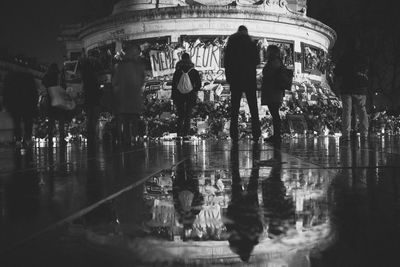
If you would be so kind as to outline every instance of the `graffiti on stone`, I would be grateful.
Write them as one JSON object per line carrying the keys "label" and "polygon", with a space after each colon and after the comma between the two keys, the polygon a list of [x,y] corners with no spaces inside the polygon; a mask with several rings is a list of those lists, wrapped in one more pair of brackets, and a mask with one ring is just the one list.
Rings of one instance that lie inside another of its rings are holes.
{"label": "graffiti on stone", "polygon": [[149,54],[150,58],[151,65],[153,73],[153,76],[160,76],[172,73],[174,72],[176,63],[180,60],[181,56],[184,51],[189,54],[194,65],[196,69],[201,71],[210,70],[214,70],[218,71],[221,67],[221,61],[222,47],[218,46],[214,46],[210,45],[205,47],[190,47],[186,50],[179,48],[171,50],[151,50]]}

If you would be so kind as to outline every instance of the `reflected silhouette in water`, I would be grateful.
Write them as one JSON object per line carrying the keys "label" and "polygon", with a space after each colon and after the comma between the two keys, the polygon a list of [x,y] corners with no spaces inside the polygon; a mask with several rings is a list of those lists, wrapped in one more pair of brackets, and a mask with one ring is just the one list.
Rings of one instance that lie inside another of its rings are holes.
{"label": "reflected silhouette in water", "polygon": [[199,191],[199,183],[198,179],[195,175],[192,168],[192,163],[190,159],[187,159],[176,167],[176,175],[173,181],[173,196],[174,202],[175,212],[178,217],[178,221],[183,227],[182,239],[186,241],[191,234],[194,222],[197,216],[200,212],[204,203],[203,195]]}
{"label": "reflected silhouette in water", "polygon": [[230,164],[232,175],[232,194],[231,201],[227,210],[225,226],[229,235],[228,239],[231,250],[235,253],[239,255],[242,261],[248,261],[255,246],[259,243],[259,239],[263,232],[263,226],[260,214],[257,190],[258,192],[259,167],[258,162],[260,158],[260,151],[258,147],[254,145],[253,150],[253,164],[248,184],[246,189],[240,176],[239,165],[239,153],[238,149],[234,147],[231,151],[231,160]]}
{"label": "reflected silhouette in water", "polygon": [[23,156],[18,150],[15,154],[15,169],[13,174],[6,182],[5,192],[6,202],[6,208],[9,220],[16,222],[32,218],[36,215],[40,208],[40,179],[33,160],[33,154],[32,150],[27,150]]}
{"label": "reflected silhouette in water", "polygon": [[265,162],[271,167],[270,176],[262,182],[262,190],[264,209],[264,213],[265,221],[268,226],[268,238],[274,238],[284,234],[287,232],[291,224],[294,224],[294,219],[295,213],[293,200],[286,195],[286,188],[282,180],[282,162],[281,153],[278,147],[274,147],[273,157]]}

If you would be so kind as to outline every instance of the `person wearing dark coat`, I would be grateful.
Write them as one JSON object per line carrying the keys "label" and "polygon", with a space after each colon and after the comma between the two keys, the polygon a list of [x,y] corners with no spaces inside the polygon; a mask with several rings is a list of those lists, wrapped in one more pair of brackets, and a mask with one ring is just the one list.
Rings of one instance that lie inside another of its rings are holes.
{"label": "person wearing dark coat", "polygon": [[[38,114],[37,104],[38,102],[38,93],[34,78],[34,77],[31,73],[23,72],[11,72],[6,75],[4,83],[4,104],[7,111],[9,111],[12,117],[14,125],[14,131],[13,133],[15,142],[18,147],[22,145],[27,146],[31,145],[32,139],[33,120]],[[21,124],[22,122],[24,135],[22,137],[22,128]]]}
{"label": "person wearing dark coat", "polygon": [[261,95],[261,105],[267,105],[273,121],[273,135],[270,137],[263,140],[267,142],[279,143],[281,140],[281,120],[279,110],[282,104],[285,91],[285,88],[283,88],[282,83],[281,71],[284,66],[281,56],[279,47],[275,45],[269,45],[267,49],[267,63],[263,69],[263,75]]}
{"label": "person wearing dark coat", "polygon": [[[65,129],[66,118],[67,114],[66,111],[60,108],[51,106],[51,100],[49,97],[47,112],[48,110],[48,120],[49,118],[48,127],[48,143],[51,148],[53,145],[53,138],[55,125],[55,121],[58,120],[59,136],[59,145],[66,145],[65,136],[66,138]],[[65,89],[66,89],[66,85],[62,73],[59,69],[57,63],[52,63],[45,74],[42,79],[42,83],[46,89],[49,96],[48,88],[50,87],[59,85]]]}
{"label": "person wearing dark coat", "polygon": [[[197,93],[200,89],[201,85],[201,81],[199,73],[194,67],[194,65],[192,62],[188,53],[183,53],[180,61],[176,65],[176,69],[173,76],[172,85],[172,90],[171,97],[176,107],[177,111],[178,118],[177,123],[177,135],[180,137],[185,137],[189,135],[190,125],[190,121],[193,108],[196,103],[197,97]],[[181,93],[178,89],[178,84],[183,72],[188,73],[193,89],[191,92],[185,94]]]}
{"label": "person wearing dark coat", "polygon": [[342,135],[341,140],[346,141],[350,140],[352,106],[354,105],[360,121],[360,132],[362,140],[368,138],[368,131],[369,125],[367,111],[366,112],[367,91],[369,83],[368,76],[368,59],[362,52],[360,48],[360,44],[358,40],[353,40],[351,37],[347,48],[337,63],[334,72],[335,76],[340,80],[340,92],[343,105],[342,118]]}
{"label": "person wearing dark coat", "polygon": [[245,92],[251,115],[252,131],[253,140],[257,142],[261,134],[260,123],[258,111],[256,92],[257,87],[256,76],[256,68],[260,61],[259,55],[256,43],[251,40],[246,27],[242,25],[238,29],[238,31],[229,37],[227,45],[225,49],[224,62],[225,72],[227,81],[230,85],[231,95],[231,111],[230,136],[235,143],[238,139],[238,119],[240,103],[243,94]]}
{"label": "person wearing dark coat", "polygon": [[96,139],[96,131],[98,124],[98,120],[100,112],[100,100],[102,93],[98,80],[96,70],[96,62],[94,58],[86,57],[81,62],[81,76],[83,85],[84,101],[84,108],[87,118],[87,132],[88,144],[92,144]]}
{"label": "person wearing dark coat", "polygon": [[118,139],[124,145],[128,146],[132,144],[132,137],[136,137],[138,134],[139,122],[140,116],[144,109],[143,91],[143,87],[145,79],[145,65],[140,57],[140,47],[135,45],[127,49],[126,54],[122,62],[117,65],[114,74],[112,81],[113,88],[114,108],[117,118],[117,127],[119,136]]}

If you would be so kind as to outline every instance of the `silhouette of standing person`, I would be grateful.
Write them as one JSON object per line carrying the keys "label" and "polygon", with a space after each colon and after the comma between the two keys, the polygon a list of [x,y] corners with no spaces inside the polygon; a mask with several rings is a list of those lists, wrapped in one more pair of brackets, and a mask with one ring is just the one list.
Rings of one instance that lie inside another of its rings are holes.
{"label": "silhouette of standing person", "polygon": [[[60,108],[51,106],[51,99],[48,102],[48,109],[47,107],[49,121],[48,128],[48,141],[49,147],[53,147],[53,137],[55,125],[55,121],[58,120],[59,140],[59,145],[66,145],[65,136],[66,138],[65,127],[66,118],[67,114],[66,111]],[[52,63],[45,74],[42,79],[42,83],[45,87],[47,91],[50,87],[59,85],[65,89],[66,87],[65,81],[63,78],[62,72],[59,69],[57,63]]]}
{"label": "silhouette of standing person", "polygon": [[267,49],[267,63],[263,69],[263,73],[261,103],[263,105],[267,105],[272,117],[273,123],[273,135],[265,139],[266,142],[279,143],[281,142],[281,120],[279,112],[280,107],[281,107],[285,90],[284,85],[283,87],[285,77],[282,77],[284,73],[282,70],[284,66],[281,56],[281,53],[279,47],[275,45],[269,45]]}
{"label": "silhouette of standing person", "polygon": [[265,212],[265,220],[268,225],[268,237],[273,238],[278,237],[286,233],[289,228],[289,225],[294,224],[294,217],[295,213],[293,199],[286,197],[286,188],[281,178],[282,174],[282,166],[281,153],[278,149],[278,147],[274,147],[273,158],[263,162],[272,167],[269,177],[262,182],[262,193]]}
{"label": "silhouette of standing person", "polygon": [[[172,85],[172,93],[171,97],[177,109],[178,116],[177,125],[177,135],[180,137],[185,137],[189,135],[191,114],[193,108],[196,103],[197,97],[197,93],[200,89],[201,85],[200,75],[196,69],[194,69],[194,65],[192,62],[188,53],[183,53],[182,58],[176,65],[176,69],[173,76]],[[189,92],[182,92],[179,85],[183,74],[188,73],[191,83],[193,89]]]}
{"label": "silhouette of standing person", "polygon": [[[33,74],[22,72],[11,72],[6,75],[4,83],[4,104],[6,109],[10,112],[14,125],[14,140],[17,148],[21,148],[22,146],[27,147],[31,146],[32,140],[32,135],[33,121],[34,117],[38,115],[37,102],[38,104],[38,93]],[[23,130],[23,136],[22,133],[22,128]]]}
{"label": "silhouette of standing person", "polygon": [[123,145],[129,146],[132,142],[132,137],[136,137],[138,135],[139,121],[140,115],[143,111],[144,107],[143,94],[142,88],[144,84],[145,74],[145,66],[140,56],[140,46],[134,45],[127,49],[126,54],[121,62],[116,67],[112,82],[113,86],[114,104],[115,110],[117,117],[117,129],[119,137],[118,138]]}
{"label": "silhouette of standing person", "polygon": [[261,134],[256,93],[257,86],[256,79],[256,66],[260,63],[259,55],[256,43],[252,41],[245,26],[241,25],[238,29],[238,31],[230,36],[225,50],[224,63],[226,77],[227,81],[230,85],[231,95],[231,111],[230,136],[233,142],[237,142],[239,137],[238,130],[238,119],[240,103],[243,93],[245,93],[251,115],[252,133],[253,140],[257,142]]}
{"label": "silhouette of standing person", "polygon": [[263,227],[260,214],[257,190],[258,192],[259,166],[256,162],[260,160],[260,152],[258,147],[253,147],[253,165],[251,171],[249,182],[247,186],[247,190],[244,190],[239,170],[239,150],[234,148],[231,151],[231,162],[230,164],[232,176],[232,192],[231,201],[228,206],[225,225],[229,236],[228,240],[231,250],[240,256],[241,260],[246,262],[248,261],[255,246],[259,243],[259,239],[263,231]]}
{"label": "silhouette of standing person", "polygon": [[336,65],[334,72],[337,77],[340,81],[340,92],[343,104],[342,119],[342,134],[341,141],[350,141],[352,110],[353,104],[360,121],[360,131],[361,137],[364,141],[368,136],[368,129],[369,123],[366,108],[367,92],[369,83],[368,76],[368,58],[362,53],[360,41],[356,38],[350,38],[344,53]]}
{"label": "silhouette of standing person", "polygon": [[96,136],[98,125],[98,120],[100,112],[100,99],[102,95],[96,72],[96,62],[94,58],[90,57],[85,57],[81,62],[81,74],[83,86],[84,98],[84,109],[86,114],[87,124],[87,131],[88,145],[93,145],[96,140]]}

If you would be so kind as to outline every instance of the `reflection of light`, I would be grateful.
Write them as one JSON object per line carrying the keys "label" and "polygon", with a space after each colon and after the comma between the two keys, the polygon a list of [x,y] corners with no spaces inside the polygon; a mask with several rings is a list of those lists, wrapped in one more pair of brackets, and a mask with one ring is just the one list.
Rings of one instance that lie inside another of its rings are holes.
{"label": "reflection of light", "polygon": [[300,232],[303,230],[303,220],[302,220],[299,218],[296,222],[296,229],[299,233]]}
{"label": "reflection of light", "polygon": [[205,140],[202,140],[202,146],[203,154],[202,152],[203,158],[203,171],[206,167],[206,145]]}

